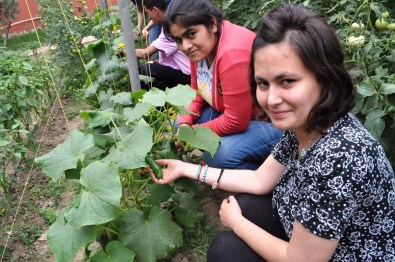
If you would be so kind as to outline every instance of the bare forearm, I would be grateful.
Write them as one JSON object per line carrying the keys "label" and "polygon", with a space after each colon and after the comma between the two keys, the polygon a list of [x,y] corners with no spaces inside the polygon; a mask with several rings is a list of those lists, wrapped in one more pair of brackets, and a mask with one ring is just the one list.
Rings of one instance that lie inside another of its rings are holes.
{"label": "bare forearm", "polygon": [[144,29],[148,31],[154,26],[154,23],[151,19],[147,25],[146,25]]}
{"label": "bare forearm", "polygon": [[135,50],[136,52],[136,57],[142,59],[146,59],[146,58],[148,55],[146,50],[144,49],[137,49]]}
{"label": "bare forearm", "polygon": [[[235,170],[225,169],[222,174],[221,178],[219,182],[218,188],[228,191],[233,192],[240,192],[256,194],[262,194],[269,193],[270,190],[265,191],[265,188],[262,184],[261,178],[257,171],[249,170]],[[199,183],[201,183],[204,179],[204,183],[208,185],[212,185],[217,182],[220,175],[221,169],[208,167],[206,174],[205,171],[205,166],[202,166],[199,171],[198,165],[194,165],[186,163],[183,167],[183,176],[196,180],[199,178]]]}

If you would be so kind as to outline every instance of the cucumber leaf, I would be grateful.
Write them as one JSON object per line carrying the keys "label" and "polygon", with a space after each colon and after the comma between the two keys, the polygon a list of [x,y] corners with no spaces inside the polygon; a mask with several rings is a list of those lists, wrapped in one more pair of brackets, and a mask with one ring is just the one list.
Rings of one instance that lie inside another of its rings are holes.
{"label": "cucumber leaf", "polygon": [[136,253],[137,261],[154,262],[169,255],[182,245],[183,241],[182,231],[180,227],[172,220],[170,211],[161,209],[155,206],[151,208],[148,219],[144,219],[144,212],[136,209],[131,210],[121,216],[119,223],[119,240],[127,247]]}
{"label": "cucumber leaf", "polygon": [[379,140],[384,130],[385,126],[385,122],[383,118],[382,118],[385,114],[382,110],[378,109],[373,109],[366,117],[366,119],[364,125],[369,132],[377,139]]}
{"label": "cucumber leaf", "polygon": [[131,122],[135,121],[139,119],[143,116],[147,114],[152,107],[152,105],[147,103],[138,103],[134,108],[128,107],[123,109],[123,114],[127,121]]}
{"label": "cucumber leaf", "polygon": [[121,213],[120,203],[120,199],[122,195],[122,188],[118,172],[118,166],[105,164],[98,161],[96,161],[81,170],[80,184],[84,187],[80,196],[80,202],[78,206],[71,207],[65,214],[65,217],[69,223],[78,229],[84,226],[98,224],[102,224],[111,221]]}
{"label": "cucumber leaf", "polygon": [[54,224],[51,225],[46,233],[47,235],[47,240],[51,250],[55,256],[57,261],[62,262],[71,261],[76,255],[78,251],[86,245],[90,243],[95,241],[98,227],[94,226],[88,226],[77,229],[66,221],[62,212],[58,217]]}
{"label": "cucumber leaf", "polygon": [[115,149],[106,157],[101,160],[106,163],[114,162],[120,167],[124,169],[132,169],[146,166],[145,159],[146,154],[151,150],[153,142],[152,141],[153,134],[153,130],[145,121],[141,120],[137,124],[132,132],[125,137],[122,141],[116,143]]}
{"label": "cucumber leaf", "polygon": [[188,85],[180,85],[180,84],[175,87],[166,89],[166,94],[167,96],[165,100],[171,104],[178,106],[189,106],[189,105],[195,97],[197,92]]}
{"label": "cucumber leaf", "polygon": [[164,105],[166,101],[166,96],[165,92],[156,88],[152,88],[151,90],[144,94],[142,102],[150,104],[156,106],[164,106]]}
{"label": "cucumber leaf", "polygon": [[219,145],[220,141],[220,137],[214,133],[211,129],[201,126],[197,126],[193,128],[189,126],[180,126],[178,133],[178,140],[184,141],[197,148],[208,151],[213,157]]}
{"label": "cucumber leaf", "polygon": [[184,225],[191,227],[204,219],[204,214],[202,206],[199,203],[195,197],[194,199],[194,194],[185,192],[176,192],[172,197],[176,204],[176,207],[174,211],[176,216],[180,221]]}
{"label": "cucumber leaf", "polygon": [[110,242],[109,242],[106,247],[106,252],[102,251],[93,256],[90,260],[92,262],[117,262],[130,261],[134,261],[135,253],[130,250],[124,246],[121,242],[115,240]]}
{"label": "cucumber leaf", "polygon": [[85,158],[85,152],[89,150],[95,146],[94,143],[93,136],[90,134],[85,134],[77,130],[73,130],[68,138],[66,139],[64,143],[60,144],[54,149],[48,153],[40,157],[36,158],[36,163],[41,166],[46,175],[50,177],[55,180],[57,180],[64,174],[65,170],[77,168],[78,161],[83,161]]}
{"label": "cucumber leaf", "polygon": [[174,190],[170,185],[166,184],[151,184],[148,189],[150,193],[151,193],[148,199],[148,203],[151,205],[160,206],[161,203],[167,201],[172,195],[175,191]]}

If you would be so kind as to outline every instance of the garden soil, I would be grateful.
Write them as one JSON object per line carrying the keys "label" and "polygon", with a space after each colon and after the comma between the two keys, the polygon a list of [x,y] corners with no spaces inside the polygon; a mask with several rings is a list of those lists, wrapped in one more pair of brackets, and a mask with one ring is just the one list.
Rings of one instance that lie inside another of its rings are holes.
{"label": "garden soil", "polygon": [[[52,262],[56,261],[49,248],[45,233],[50,224],[43,216],[42,211],[50,209],[58,213],[65,207],[69,205],[74,198],[73,190],[51,193],[49,189],[53,186],[53,182],[50,186],[48,177],[43,173],[39,167],[33,165],[33,168],[27,166],[18,168],[22,171],[15,174],[15,181],[11,185],[10,193],[12,206],[2,219],[1,216],[0,227],[5,229],[0,232],[0,245],[4,245],[7,238],[16,213],[17,206],[19,206],[19,211],[13,227],[13,231],[7,243],[7,248],[11,251],[12,257],[3,258],[3,261],[27,261]],[[77,129],[83,129],[84,125],[83,121],[78,116],[79,109],[69,96],[62,96],[60,100],[55,102],[52,113],[48,121],[42,121],[42,124],[35,132],[36,139],[40,146],[37,156],[40,156],[50,151],[67,138],[70,130]],[[219,230],[223,229],[218,216],[219,207],[223,199],[228,193],[218,190],[212,190],[211,187],[201,185],[202,196],[201,202],[206,214],[206,223]],[[205,261],[205,257],[195,257],[190,252],[187,251],[175,254],[172,258],[165,261],[174,262],[196,262]],[[80,251],[73,262],[83,261],[83,255]],[[33,159],[32,153],[30,158]]]}

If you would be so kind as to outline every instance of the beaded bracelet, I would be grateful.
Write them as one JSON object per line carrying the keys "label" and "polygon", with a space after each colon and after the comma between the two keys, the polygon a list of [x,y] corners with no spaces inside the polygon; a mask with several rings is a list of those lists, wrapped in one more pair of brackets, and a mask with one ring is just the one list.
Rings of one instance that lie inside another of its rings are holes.
{"label": "beaded bracelet", "polygon": [[196,175],[196,181],[199,181],[202,168],[202,167],[206,165],[205,161],[202,160],[199,165],[201,166],[199,167],[198,168]]}
{"label": "beaded bracelet", "polygon": [[197,172],[196,170],[195,180],[198,181],[199,181],[199,177],[201,172],[202,165],[200,163],[198,166]]}
{"label": "beaded bracelet", "polygon": [[206,182],[205,181],[208,170],[208,166],[206,163],[205,167],[201,182],[202,183]]}

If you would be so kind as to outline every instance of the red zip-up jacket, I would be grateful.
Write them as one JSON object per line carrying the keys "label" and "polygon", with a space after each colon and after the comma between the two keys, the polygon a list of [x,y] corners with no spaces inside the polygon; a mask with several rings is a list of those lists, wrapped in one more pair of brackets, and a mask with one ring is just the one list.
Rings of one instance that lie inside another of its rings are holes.
{"label": "red zip-up jacket", "polygon": [[[199,125],[207,127],[220,136],[243,132],[248,127],[250,120],[255,118],[260,111],[253,105],[253,101],[250,90],[249,77],[249,63],[253,39],[255,38],[255,34],[251,31],[243,27],[231,23],[225,20],[222,24],[221,29],[221,34],[218,41],[217,51],[214,63],[212,82],[212,105],[214,109],[222,113],[218,118]],[[201,95],[197,94],[195,98],[189,106],[189,111],[197,114],[197,116],[191,114],[181,116],[179,120],[180,125],[183,123],[194,126],[194,120],[198,119],[202,110],[207,103]],[[198,64],[191,61],[191,87],[197,91],[197,74]]]}

